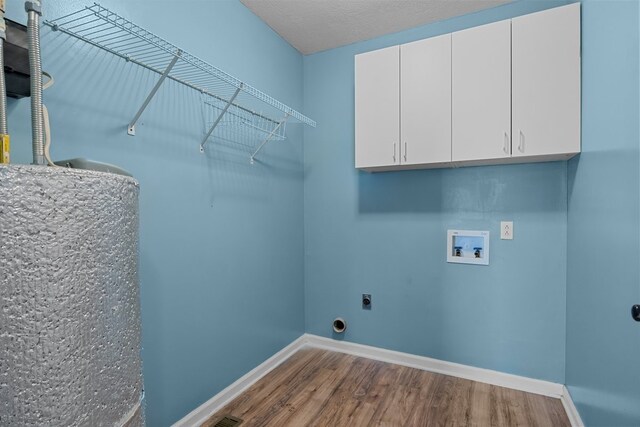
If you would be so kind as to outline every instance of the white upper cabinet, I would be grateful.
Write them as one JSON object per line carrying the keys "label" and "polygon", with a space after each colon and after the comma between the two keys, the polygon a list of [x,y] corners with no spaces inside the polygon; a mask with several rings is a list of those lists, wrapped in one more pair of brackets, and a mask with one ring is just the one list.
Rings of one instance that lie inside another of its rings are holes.
{"label": "white upper cabinet", "polygon": [[580,3],[569,5],[515,18],[512,20],[513,114],[513,157],[564,154],[568,157],[580,151]]}
{"label": "white upper cabinet", "polygon": [[396,165],[400,165],[400,119],[399,115],[400,101],[400,70],[399,45],[358,55],[355,60],[355,168],[367,168]]}
{"label": "white upper cabinet", "polygon": [[355,59],[355,127],[356,167],[371,170],[380,170],[397,167],[435,167],[440,164],[448,164],[451,160],[451,34],[357,55]]}
{"label": "white upper cabinet", "polygon": [[511,44],[510,40],[511,24],[508,20],[453,33],[452,38],[452,117],[453,124],[452,143],[452,161],[457,162],[506,158],[511,156]]}
{"label": "white upper cabinet", "polygon": [[401,128],[401,165],[428,165],[451,162],[451,33],[441,36],[406,44],[400,46]]}
{"label": "white upper cabinet", "polygon": [[580,3],[569,5],[411,43],[357,55],[355,59],[355,128],[356,168],[372,171],[561,160],[565,160],[580,152],[581,100]]}

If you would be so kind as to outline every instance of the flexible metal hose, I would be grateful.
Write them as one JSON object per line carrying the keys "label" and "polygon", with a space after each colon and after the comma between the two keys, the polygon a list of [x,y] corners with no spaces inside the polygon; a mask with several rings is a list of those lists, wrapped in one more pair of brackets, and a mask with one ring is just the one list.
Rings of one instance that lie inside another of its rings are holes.
{"label": "flexible metal hose", "polygon": [[3,49],[4,39],[0,38],[0,134],[4,135],[8,134],[7,115],[6,90],[6,86],[4,72],[4,60]]}
{"label": "flexible metal hose", "polygon": [[41,165],[45,165],[44,150],[44,141],[42,99],[42,71],[40,47],[40,42],[39,25],[40,17],[39,13],[33,10],[29,10],[27,26],[31,83],[31,105],[33,164]]}
{"label": "flexible metal hose", "polygon": [[0,37],[0,134],[4,135],[8,134],[7,115],[6,90],[6,85],[4,71],[4,37],[6,37],[6,27],[4,19],[4,8],[5,4],[4,0],[0,0],[0,30],[3,34],[3,37]]}

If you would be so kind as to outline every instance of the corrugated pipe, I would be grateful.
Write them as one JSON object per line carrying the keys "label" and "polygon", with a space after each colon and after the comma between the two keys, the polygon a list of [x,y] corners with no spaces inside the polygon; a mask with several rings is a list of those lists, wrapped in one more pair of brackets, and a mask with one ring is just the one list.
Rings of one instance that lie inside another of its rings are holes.
{"label": "corrugated pipe", "polygon": [[0,135],[4,135],[8,134],[7,116],[6,87],[4,71],[4,42],[6,39],[6,26],[4,17],[5,11],[5,0],[0,0]]}
{"label": "corrugated pipe", "polygon": [[42,102],[42,71],[40,45],[40,30],[41,2],[38,0],[25,1],[25,8],[28,14],[27,28],[30,70],[31,94],[32,141],[33,153],[33,164],[40,165],[45,165],[44,148],[43,111]]}

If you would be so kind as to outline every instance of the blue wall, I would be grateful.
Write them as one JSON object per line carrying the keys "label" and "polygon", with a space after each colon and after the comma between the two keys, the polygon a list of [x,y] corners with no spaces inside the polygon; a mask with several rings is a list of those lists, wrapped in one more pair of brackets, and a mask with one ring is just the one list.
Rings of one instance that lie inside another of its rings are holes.
{"label": "blue wall", "polygon": [[[135,137],[126,136],[126,126],[158,77],[61,33],[43,32],[44,68],[53,74],[57,83],[44,93],[52,121],[54,159],[84,157],[117,164],[131,171],[140,183],[141,236],[140,267],[143,332],[143,357],[149,426],[168,426],[301,335],[304,331],[303,268],[303,183],[302,131],[299,126],[289,126],[287,141],[266,146],[255,166],[249,165],[247,152],[231,145],[213,144],[207,155],[200,154],[198,148],[204,125],[197,94],[169,81],[143,115]],[[302,56],[237,1],[143,1],[109,0],[101,3],[297,109],[302,108]],[[29,100],[9,101],[14,162],[30,163]],[[45,2],[45,14],[52,19],[91,2],[52,0]],[[9,2],[9,17],[23,21],[23,1]]]}
{"label": "blue wall", "polygon": [[[354,170],[354,54],[446,33],[563,4],[556,2],[517,2],[512,4],[304,57],[304,111],[319,122],[317,129],[305,129],[305,287],[307,332],[331,337],[331,322],[338,314],[348,321],[346,340],[562,383],[565,377],[565,320],[567,201],[567,162],[371,174]],[[446,229],[490,230],[491,234],[491,265],[487,267],[445,263]],[[499,240],[499,221],[514,220],[514,241]],[[373,310],[361,310],[361,293],[372,293]]]}
{"label": "blue wall", "polygon": [[[303,130],[298,126],[288,127],[289,141],[267,145],[258,164],[249,166],[246,152],[235,146],[217,144],[204,156],[196,149],[204,127],[197,94],[169,82],[143,115],[136,138],[126,136],[125,128],[157,77],[58,33],[43,33],[44,68],[54,74],[57,84],[44,94],[52,119],[55,158],[86,157],[117,164],[133,172],[141,184],[141,278],[145,383],[149,426],[171,424],[304,332],[331,336],[331,320],[340,314],[348,320],[347,340],[568,384],[586,425],[633,425],[639,418],[639,328],[629,319],[629,306],[640,299],[640,230],[638,225],[640,185],[638,54],[638,1],[586,1],[583,5],[583,154],[572,162],[370,174],[353,169],[353,56],[358,53],[446,33],[563,4],[565,0],[519,2],[312,55],[304,58],[236,0],[178,2],[107,0],[103,4],[313,117],[320,126]],[[445,262],[445,235],[448,228],[487,229],[491,231],[491,266],[450,265]],[[9,101],[14,162],[30,163],[29,101]],[[44,7],[48,18],[85,5],[85,0],[49,0]],[[514,220],[515,241],[498,239],[500,220]],[[8,2],[9,18],[23,21],[22,2]],[[361,310],[360,293],[373,293],[373,310]]]}
{"label": "blue wall", "polygon": [[633,303],[640,303],[640,270],[638,259],[640,252],[639,202],[640,182],[640,130],[639,9],[637,1],[584,1],[582,14],[583,36],[583,66],[582,155],[569,163],[567,326],[567,367],[566,382],[586,426],[640,426],[640,325],[632,320],[629,309]]}

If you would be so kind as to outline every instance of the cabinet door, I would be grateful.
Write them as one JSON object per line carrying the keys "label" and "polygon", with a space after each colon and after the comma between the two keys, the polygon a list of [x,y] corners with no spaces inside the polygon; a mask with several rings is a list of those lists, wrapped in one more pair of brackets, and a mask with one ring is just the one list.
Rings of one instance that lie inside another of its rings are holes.
{"label": "cabinet door", "polygon": [[357,55],[355,59],[355,168],[361,168],[396,165],[400,163],[399,118],[400,79],[399,72],[399,45],[387,48]]}
{"label": "cabinet door", "polygon": [[512,19],[513,93],[513,156],[532,156],[549,154],[576,153],[580,150],[580,3],[569,5]]}
{"label": "cabinet door", "polygon": [[496,23],[473,28],[452,34],[452,158],[454,162],[505,158],[511,156],[511,58],[510,21],[501,21]]}
{"label": "cabinet door", "polygon": [[445,35],[402,45],[400,49],[401,125],[401,164],[418,164],[447,163],[451,161],[451,34]]}

